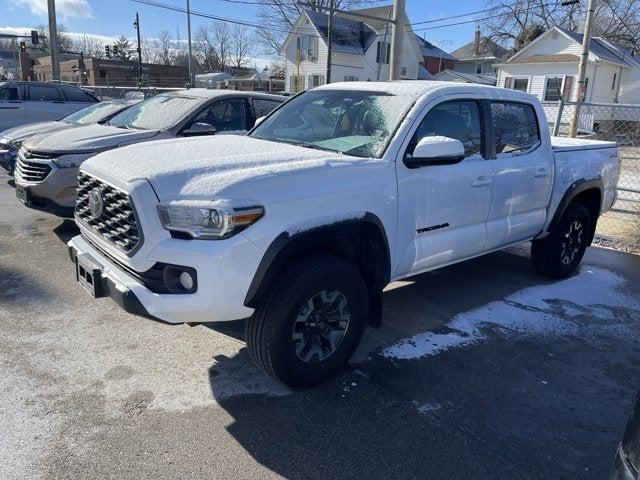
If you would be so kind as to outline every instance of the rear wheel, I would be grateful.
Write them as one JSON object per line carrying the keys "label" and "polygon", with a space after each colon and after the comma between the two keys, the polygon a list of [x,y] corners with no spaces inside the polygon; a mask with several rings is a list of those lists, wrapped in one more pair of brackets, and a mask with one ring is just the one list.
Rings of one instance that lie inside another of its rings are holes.
{"label": "rear wheel", "polygon": [[322,254],[289,266],[274,283],[263,302],[246,323],[246,337],[249,354],[256,364],[268,374],[285,384],[296,387],[310,386],[323,382],[344,367],[357,346],[364,330],[368,309],[367,289],[358,271],[349,263],[336,257]]}
{"label": "rear wheel", "polygon": [[586,207],[580,204],[571,204],[554,230],[544,239],[534,240],[532,244],[531,257],[534,269],[539,273],[548,277],[558,279],[566,278],[576,271],[586,251],[592,223],[589,212]]}

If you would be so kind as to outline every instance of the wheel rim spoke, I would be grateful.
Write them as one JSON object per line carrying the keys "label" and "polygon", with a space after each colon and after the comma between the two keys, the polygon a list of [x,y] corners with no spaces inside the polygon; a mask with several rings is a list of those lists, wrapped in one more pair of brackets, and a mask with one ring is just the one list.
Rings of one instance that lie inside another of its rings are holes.
{"label": "wheel rim spoke", "polygon": [[323,361],[335,352],[342,342],[347,332],[350,320],[349,306],[346,297],[339,291],[335,290],[331,291],[323,290],[314,295],[303,304],[293,324],[292,339],[295,355],[305,363],[315,363]]}

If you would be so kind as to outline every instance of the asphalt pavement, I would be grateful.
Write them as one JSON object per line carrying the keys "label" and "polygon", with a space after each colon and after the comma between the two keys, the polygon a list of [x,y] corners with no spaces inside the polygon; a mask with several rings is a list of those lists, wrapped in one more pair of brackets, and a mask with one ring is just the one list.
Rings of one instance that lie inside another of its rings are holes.
{"label": "asphalt pavement", "polygon": [[533,273],[526,245],[392,284],[385,293],[384,324],[379,330],[369,328],[350,366],[334,380],[315,389],[293,391],[269,380],[250,362],[243,341],[243,322],[192,327],[168,325],[124,313],[109,299],[92,300],[74,281],[74,271],[64,243],[78,232],[73,223],[20,206],[6,175],[0,175],[0,479],[33,478],[217,478],[250,479],[267,478],[576,479],[604,479],[607,474],[640,380],[640,257],[594,248],[589,249],[579,275],[562,282],[551,282]]}

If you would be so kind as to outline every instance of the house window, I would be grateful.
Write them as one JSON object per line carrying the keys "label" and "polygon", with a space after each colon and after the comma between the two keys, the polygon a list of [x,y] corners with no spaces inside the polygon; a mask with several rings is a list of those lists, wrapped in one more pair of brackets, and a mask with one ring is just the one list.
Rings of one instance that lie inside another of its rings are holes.
{"label": "house window", "polygon": [[106,71],[104,70],[100,70],[99,72],[100,78],[104,79],[105,77],[106,79]]}
{"label": "house window", "polygon": [[377,44],[376,59],[376,63],[383,64],[389,64],[390,52],[391,44],[388,42],[378,41]]}
{"label": "house window", "polygon": [[546,77],[545,88],[544,101],[555,102],[560,100],[561,96],[563,81],[563,77]]}
{"label": "house window", "polygon": [[316,74],[309,76],[309,87],[312,88],[317,87],[324,84],[324,75]]}
{"label": "house window", "polygon": [[481,74],[482,72],[482,64],[476,64],[476,74]]}
{"label": "house window", "polygon": [[529,91],[528,90],[528,85],[529,79],[527,78],[515,78],[513,82],[513,89],[525,92]]}
{"label": "house window", "polygon": [[[290,78],[290,92],[296,93],[301,91],[305,89],[305,76],[302,75],[299,77],[295,75],[291,75]],[[300,88],[298,88],[298,81],[300,81]]]}
{"label": "house window", "polygon": [[504,78],[504,88],[509,89],[512,87],[512,77],[508,76]]}
{"label": "house window", "polygon": [[318,54],[317,55],[318,46],[317,37],[313,36],[306,35],[302,35],[297,38],[297,48],[299,52],[300,56],[300,61],[316,61]]}
{"label": "house window", "polygon": [[611,86],[611,90],[613,90],[615,89],[617,73],[614,73],[613,76],[612,84]]}
{"label": "house window", "polygon": [[344,81],[347,82],[351,82],[358,81],[358,77],[351,75],[348,75],[344,76]]}

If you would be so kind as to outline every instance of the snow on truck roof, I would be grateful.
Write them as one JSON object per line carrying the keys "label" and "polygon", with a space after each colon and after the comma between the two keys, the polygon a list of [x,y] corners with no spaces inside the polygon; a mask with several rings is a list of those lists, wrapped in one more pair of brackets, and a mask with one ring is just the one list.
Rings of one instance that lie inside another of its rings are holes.
{"label": "snow on truck roof", "polygon": [[225,96],[227,97],[232,96],[238,96],[242,97],[253,96],[264,98],[274,98],[282,100],[281,96],[259,92],[255,92],[217,89],[195,88],[189,88],[191,89],[178,90],[159,94],[161,95],[165,95],[185,97],[189,97],[199,99],[208,99]]}
{"label": "snow on truck roof", "polygon": [[530,94],[516,90],[498,87],[461,82],[437,81],[405,80],[401,81],[377,82],[342,82],[327,84],[316,88],[313,90],[349,90],[360,91],[381,92],[393,95],[414,97],[416,100],[421,97],[429,93],[436,91],[442,91],[442,93],[448,93],[471,92],[478,94],[486,94],[498,98],[511,99],[515,100],[517,99],[530,102],[537,97]]}

